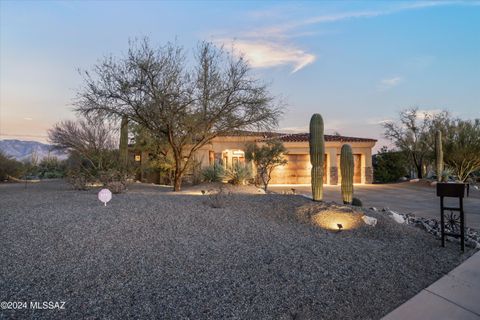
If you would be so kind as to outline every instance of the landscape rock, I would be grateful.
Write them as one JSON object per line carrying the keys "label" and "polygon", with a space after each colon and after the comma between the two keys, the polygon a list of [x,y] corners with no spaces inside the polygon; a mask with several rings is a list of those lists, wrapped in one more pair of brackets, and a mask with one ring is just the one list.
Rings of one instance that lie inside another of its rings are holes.
{"label": "landscape rock", "polygon": [[364,215],[362,218],[362,219],[365,223],[366,224],[371,226],[375,226],[377,223],[377,219],[373,217],[371,217]]}
{"label": "landscape rock", "polygon": [[391,218],[396,222],[401,224],[405,223],[405,220],[403,216],[394,211],[390,210]]}
{"label": "landscape rock", "polygon": [[[381,212],[387,215],[397,222],[412,225],[425,231],[433,235],[440,240],[441,236],[441,227],[440,223],[437,219],[433,218],[416,217],[414,214],[410,213],[405,214],[393,211],[387,208],[383,208]],[[466,227],[465,230],[465,244],[467,247],[480,249],[480,231],[472,228]],[[451,226],[447,224],[445,226],[445,230],[447,233],[460,232],[457,230],[452,230]],[[451,237],[446,237],[446,240],[449,241],[459,242],[459,238]]]}

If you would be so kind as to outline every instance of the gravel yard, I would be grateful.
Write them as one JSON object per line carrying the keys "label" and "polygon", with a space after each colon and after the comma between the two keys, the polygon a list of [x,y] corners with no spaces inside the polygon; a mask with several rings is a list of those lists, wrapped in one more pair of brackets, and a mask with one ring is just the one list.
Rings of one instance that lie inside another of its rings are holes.
{"label": "gravel yard", "polygon": [[0,184],[0,301],[66,301],[65,310],[38,310],[0,311],[0,318],[71,319],[125,319],[130,318],[153,319],[378,319],[451,270],[473,252],[461,256],[458,244],[448,243],[444,249],[433,236],[417,228],[398,224],[378,213],[370,213],[379,220],[376,227],[364,226],[357,229],[338,232],[327,231],[308,222],[314,203],[300,196],[288,195],[237,193],[229,196],[225,208],[211,208],[206,202],[207,196],[199,195],[197,190],[175,194],[164,187],[134,184],[127,193],[115,196],[105,208],[96,198],[96,191],[79,192],[71,190],[63,182],[43,182],[26,188],[20,184]]}

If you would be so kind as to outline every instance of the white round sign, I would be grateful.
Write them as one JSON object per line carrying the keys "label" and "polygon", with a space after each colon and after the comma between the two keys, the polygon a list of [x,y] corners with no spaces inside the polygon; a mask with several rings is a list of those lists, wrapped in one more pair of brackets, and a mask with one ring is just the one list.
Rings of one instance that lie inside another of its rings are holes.
{"label": "white round sign", "polygon": [[111,199],[112,198],[112,194],[110,190],[108,189],[103,189],[99,191],[98,195],[98,199],[106,205]]}

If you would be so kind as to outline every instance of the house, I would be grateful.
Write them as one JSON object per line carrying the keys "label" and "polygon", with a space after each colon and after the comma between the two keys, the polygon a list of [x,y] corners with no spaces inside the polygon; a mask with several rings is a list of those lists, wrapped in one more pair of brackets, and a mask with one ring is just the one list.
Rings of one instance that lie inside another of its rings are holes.
{"label": "house", "polygon": [[[286,158],[289,162],[284,166],[275,168],[272,174],[271,184],[310,184],[311,180],[310,172],[311,168],[309,152],[309,133],[288,134],[263,132],[240,131],[230,134],[216,137],[208,144],[199,149],[195,156],[203,168],[216,163],[220,163],[225,167],[246,163],[244,150],[247,142],[264,143],[269,139],[278,139],[282,141],[287,150]],[[343,144],[350,144],[353,150],[354,162],[354,183],[361,184],[371,184],[373,179],[372,158],[372,149],[376,143],[375,139],[348,137],[336,135],[325,135],[324,184],[335,185],[341,183],[340,162],[340,151]]]}

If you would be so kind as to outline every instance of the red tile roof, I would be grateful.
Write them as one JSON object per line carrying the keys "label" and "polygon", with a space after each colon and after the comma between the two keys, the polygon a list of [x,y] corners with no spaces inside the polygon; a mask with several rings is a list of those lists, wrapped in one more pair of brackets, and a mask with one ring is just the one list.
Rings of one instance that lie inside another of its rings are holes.
{"label": "red tile roof", "polygon": [[[326,142],[375,142],[378,140],[367,138],[351,137],[336,135],[324,135],[324,138]],[[299,133],[297,134],[286,134],[279,137],[277,138],[284,142],[308,142],[309,140],[309,133]]]}
{"label": "red tile roof", "polygon": [[284,135],[284,133],[270,132],[266,131],[262,132],[254,131],[241,130],[237,130],[237,131],[230,132],[228,133],[218,135],[221,136],[255,136],[267,138],[276,137]]}
{"label": "red tile roof", "polygon": [[[227,134],[223,134],[219,136],[257,136],[262,138],[262,140],[269,139],[279,139],[284,142],[309,142],[309,133],[301,133],[293,134],[270,132],[257,132],[253,131],[239,130]],[[330,142],[375,142],[378,140],[367,138],[351,137],[335,135],[324,135],[325,141]]]}

